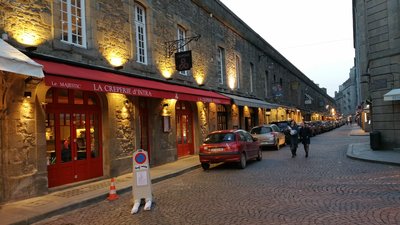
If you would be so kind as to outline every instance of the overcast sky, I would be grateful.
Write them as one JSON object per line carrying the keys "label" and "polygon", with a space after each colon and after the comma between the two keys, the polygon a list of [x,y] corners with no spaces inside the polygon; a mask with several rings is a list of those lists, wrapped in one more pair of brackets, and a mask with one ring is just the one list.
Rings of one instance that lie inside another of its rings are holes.
{"label": "overcast sky", "polygon": [[335,0],[333,1],[323,0],[220,0],[224,4],[256,32],[261,36],[288,60],[308,77],[321,87],[327,88],[327,94],[334,98],[334,92],[339,90],[339,86],[349,78],[349,73],[354,64],[354,52],[352,36],[352,2],[349,0]]}

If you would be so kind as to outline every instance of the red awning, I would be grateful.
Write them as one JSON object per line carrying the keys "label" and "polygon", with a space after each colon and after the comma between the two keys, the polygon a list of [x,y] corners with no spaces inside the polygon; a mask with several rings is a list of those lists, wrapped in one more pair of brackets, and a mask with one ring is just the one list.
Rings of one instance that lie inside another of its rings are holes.
{"label": "red awning", "polygon": [[48,61],[39,59],[35,59],[35,61],[42,65],[45,72],[45,84],[49,86],[56,87],[76,89],[91,91],[102,92],[122,93],[123,94],[148,97],[173,99],[191,101],[211,102],[219,104],[230,104],[230,98],[214,92],[171,84],[161,82],[126,76],[108,72],[85,68],[75,66],[61,63]]}

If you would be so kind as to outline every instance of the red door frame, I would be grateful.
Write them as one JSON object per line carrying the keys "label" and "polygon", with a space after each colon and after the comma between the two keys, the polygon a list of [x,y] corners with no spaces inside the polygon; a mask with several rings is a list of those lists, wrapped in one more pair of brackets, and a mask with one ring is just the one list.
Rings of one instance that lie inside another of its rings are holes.
{"label": "red door frame", "polygon": [[[101,140],[102,135],[101,116],[101,110],[99,105],[84,105],[68,104],[48,103],[46,106],[46,114],[54,114],[55,141],[56,159],[55,164],[48,165],[48,186],[53,187],[97,177],[104,175],[103,174],[103,162]],[[61,163],[61,145],[62,141],[60,135],[60,114],[69,114],[70,116],[69,122],[70,136],[71,161]],[[74,114],[85,114],[85,128],[86,150],[86,159],[82,160],[78,160],[76,137],[76,131],[74,123],[75,119]],[[91,151],[90,126],[91,116],[93,116],[93,122],[97,123],[98,135],[97,139],[98,145],[98,156],[92,158]],[[97,100],[97,104],[101,104],[95,94],[87,92],[84,93],[85,102],[90,94],[91,97],[96,96]],[[53,91],[53,96],[55,100],[58,96],[57,91]],[[68,98],[73,98],[71,93]]]}
{"label": "red door frame", "polygon": [[[194,141],[193,143],[194,138],[193,117],[193,113],[191,109],[190,104],[186,102],[177,102],[176,105],[176,115],[177,137],[177,153],[178,157],[181,157],[189,155],[194,154]],[[182,143],[184,139],[184,135],[183,131],[185,130],[187,131],[186,138],[187,136],[187,141],[186,143]],[[186,123],[182,123],[182,118],[187,118],[187,122]],[[185,109],[182,109],[182,106],[185,106]],[[186,127],[183,127],[183,124],[186,124]],[[182,140],[180,144],[179,140]]]}

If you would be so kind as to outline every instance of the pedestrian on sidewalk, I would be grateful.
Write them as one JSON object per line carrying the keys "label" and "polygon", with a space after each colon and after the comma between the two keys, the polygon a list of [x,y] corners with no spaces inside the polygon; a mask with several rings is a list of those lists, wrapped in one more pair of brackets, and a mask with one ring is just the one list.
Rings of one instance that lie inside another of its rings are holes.
{"label": "pedestrian on sidewalk", "polygon": [[301,126],[300,133],[299,131],[300,139],[304,147],[305,155],[305,157],[308,157],[309,151],[310,142],[310,138],[312,134],[312,132],[310,126],[306,123],[302,123]]}
{"label": "pedestrian on sidewalk", "polygon": [[290,147],[292,155],[292,157],[293,159],[296,155],[297,150],[298,146],[299,131],[299,127],[294,120],[292,120],[289,125],[288,128],[288,130],[290,134]]}

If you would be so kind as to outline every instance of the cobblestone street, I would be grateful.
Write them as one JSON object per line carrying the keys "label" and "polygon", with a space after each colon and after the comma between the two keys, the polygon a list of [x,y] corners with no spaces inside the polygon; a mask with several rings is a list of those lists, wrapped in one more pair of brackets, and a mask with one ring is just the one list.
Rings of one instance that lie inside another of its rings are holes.
{"label": "cobblestone street", "polygon": [[400,224],[400,167],[354,160],[345,156],[349,144],[369,141],[369,136],[349,136],[350,127],[344,126],[335,130],[311,138],[310,156],[305,159],[303,145],[299,146],[297,158],[291,158],[289,147],[285,146],[278,151],[270,150],[263,151],[263,161],[250,162],[244,170],[238,169],[236,165],[220,165],[211,167],[208,171],[198,169],[180,176],[162,181],[153,185],[154,203],[151,211],[143,211],[143,205],[138,214],[131,215],[130,211],[133,203],[131,193],[122,194],[119,199],[111,202],[106,200],[96,204],[69,212],[37,223],[35,224],[92,224],[144,224],[148,225],[159,224],[187,225],[194,224],[316,224]]}

